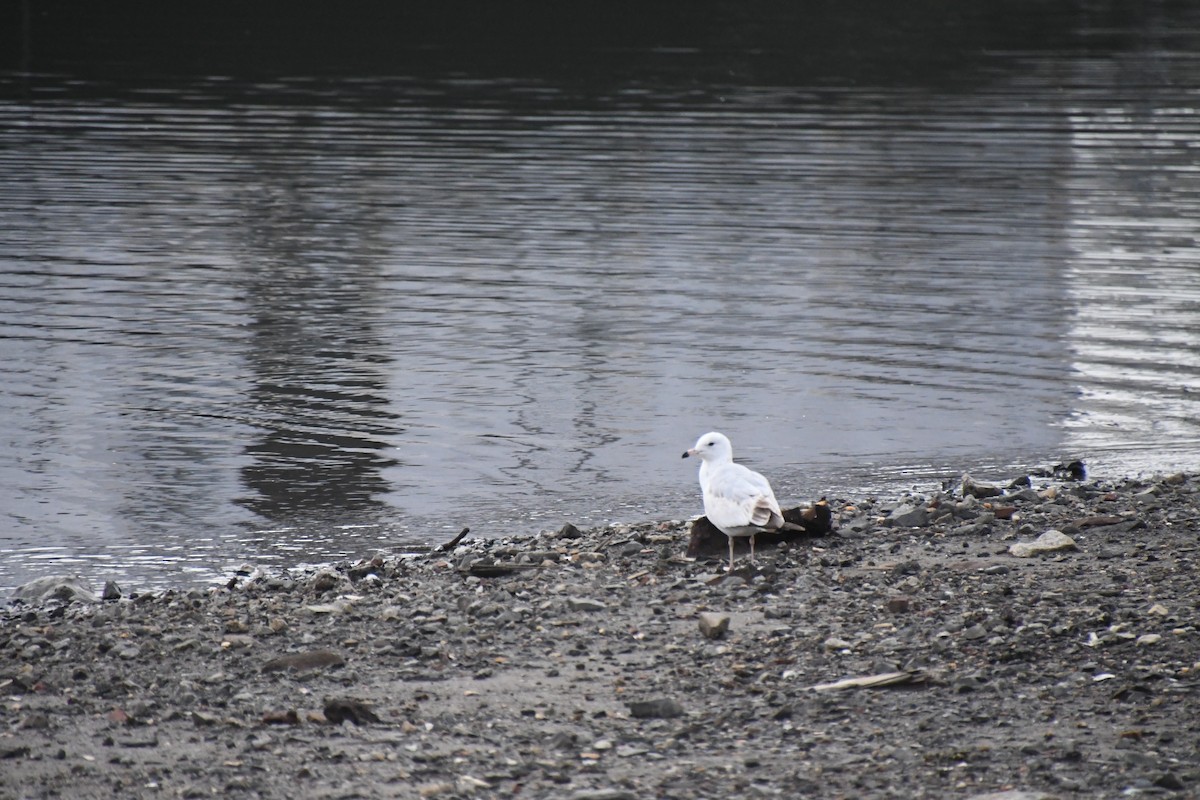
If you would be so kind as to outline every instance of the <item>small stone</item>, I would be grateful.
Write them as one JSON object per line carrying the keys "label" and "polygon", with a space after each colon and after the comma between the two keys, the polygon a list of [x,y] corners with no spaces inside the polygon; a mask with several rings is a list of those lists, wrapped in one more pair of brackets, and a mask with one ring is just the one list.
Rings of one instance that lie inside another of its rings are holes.
{"label": "small stone", "polygon": [[900,596],[889,598],[886,605],[888,611],[895,614],[906,613],[911,609],[911,598]]}
{"label": "small stone", "polygon": [[348,584],[348,579],[331,569],[325,568],[314,574],[309,581],[309,589],[314,592],[321,593],[329,591],[334,589],[344,582]]}
{"label": "small stone", "polygon": [[378,723],[382,721],[367,704],[351,698],[338,698],[326,700],[323,710],[327,720],[335,724],[340,724],[345,721],[349,721],[356,725],[362,725],[368,723]]}
{"label": "small stone", "polygon": [[23,758],[30,754],[30,748],[26,745],[0,742],[0,760]]}
{"label": "small stone", "polygon": [[970,796],[967,800],[1059,800],[1056,796],[1042,792],[1021,790],[1011,790],[998,792],[975,795]]}
{"label": "small stone", "polygon": [[344,658],[336,652],[324,650],[286,654],[266,662],[261,668],[264,673],[280,671],[306,672],[327,667],[343,666],[345,662]]}
{"label": "small stone", "polygon": [[580,539],[583,535],[582,531],[574,525],[570,523],[566,523],[556,532],[556,538],[565,539]]}
{"label": "small stone", "polygon": [[676,700],[672,698],[661,698],[649,700],[627,702],[632,717],[640,719],[659,718],[672,718],[681,716],[685,713],[682,705]]}
{"label": "small stone", "polygon": [[962,638],[969,640],[976,640],[981,639],[987,636],[987,630],[981,624],[976,624],[965,629],[962,633]]}
{"label": "small stone", "polygon": [[998,486],[988,483],[974,480],[969,474],[963,474],[961,482],[961,490],[964,497],[971,496],[980,499],[1002,495],[1004,491]]}
{"label": "small stone", "polygon": [[1011,520],[1015,514],[1017,510],[1015,506],[995,506],[993,509],[995,519],[1004,520]]}
{"label": "small stone", "polygon": [[713,639],[718,639],[723,637],[727,633],[730,622],[730,616],[727,614],[712,612],[704,612],[699,615],[699,630],[706,638]]}
{"label": "small stone", "polygon": [[601,601],[593,599],[573,596],[567,598],[567,602],[568,608],[573,611],[584,611],[591,612],[602,611],[606,609],[607,605]]}
{"label": "small stone", "polygon": [[1155,779],[1153,783],[1157,787],[1171,791],[1185,791],[1186,785],[1176,773],[1168,772]]}
{"label": "small stone", "polygon": [[585,789],[577,791],[570,796],[568,800],[638,800],[639,795],[631,791],[618,789],[606,788],[604,789]]}
{"label": "small stone", "polygon": [[1146,634],[1137,638],[1136,643],[1141,646],[1151,646],[1159,643],[1163,637],[1158,634]]}
{"label": "small stone", "polygon": [[1026,558],[1046,553],[1076,549],[1076,544],[1073,539],[1060,531],[1052,529],[1045,532],[1032,542],[1018,542],[1010,546],[1009,553],[1015,557]]}
{"label": "small stone", "polygon": [[106,601],[110,601],[119,600],[122,594],[120,586],[114,581],[111,580],[106,582],[101,595],[101,600]]}
{"label": "small stone", "polygon": [[833,651],[850,650],[853,646],[850,642],[840,638],[834,637],[828,637],[823,643],[824,650]]}
{"label": "small stone", "polygon": [[1155,603],[1148,611],[1147,614],[1158,616],[1168,616],[1170,613],[1169,609],[1165,606],[1159,603]]}

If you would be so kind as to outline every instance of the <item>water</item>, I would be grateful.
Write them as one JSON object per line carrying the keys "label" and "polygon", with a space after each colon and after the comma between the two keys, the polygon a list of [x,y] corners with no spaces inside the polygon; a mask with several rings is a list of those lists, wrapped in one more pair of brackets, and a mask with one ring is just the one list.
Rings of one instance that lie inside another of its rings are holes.
{"label": "water", "polygon": [[[936,36],[917,17],[890,38],[877,27],[840,29],[832,13],[802,57],[790,57],[787,9],[739,14],[729,33],[683,31],[681,43],[577,37],[518,56],[484,48],[465,69],[445,39],[391,57],[367,47],[340,70],[274,50],[229,73],[177,67],[194,53],[140,52],[151,68],[80,49],[82,40],[38,36],[57,21],[34,18],[21,62],[0,75],[0,548],[0,589],[49,573],[76,572],[139,587],[212,581],[245,561],[289,566],[440,543],[466,525],[483,537],[616,520],[687,517],[700,511],[694,466],[678,455],[709,428],[729,433],[739,459],[769,473],[785,506],[822,496],[932,485],[967,468],[997,478],[1034,464],[1083,457],[1096,475],[1200,468],[1200,87],[1200,11],[1149,4],[1140,16],[1115,21],[1081,3],[988,20],[944,15]],[[229,46],[230,32],[216,25],[200,40]]]}

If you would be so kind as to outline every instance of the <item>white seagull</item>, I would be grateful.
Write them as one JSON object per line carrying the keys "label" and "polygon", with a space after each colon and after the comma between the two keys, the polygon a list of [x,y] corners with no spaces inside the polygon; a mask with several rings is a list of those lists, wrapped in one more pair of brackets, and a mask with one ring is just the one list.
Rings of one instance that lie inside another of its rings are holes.
{"label": "white seagull", "polygon": [[734,568],[734,537],[750,537],[751,559],[754,553],[754,536],[760,531],[774,531],[785,527],[786,523],[768,480],[760,474],[733,462],[731,441],[719,432],[709,432],[700,437],[693,448],[683,454],[684,459],[690,456],[700,457],[699,482],[702,490],[705,514],[710,522],[729,537],[730,571]]}

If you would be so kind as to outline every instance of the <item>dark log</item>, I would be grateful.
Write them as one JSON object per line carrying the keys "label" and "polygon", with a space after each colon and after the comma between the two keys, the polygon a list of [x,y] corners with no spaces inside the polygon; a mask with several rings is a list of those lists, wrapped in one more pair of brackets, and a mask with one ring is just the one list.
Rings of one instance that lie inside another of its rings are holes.
{"label": "dark log", "polygon": [[[823,536],[832,531],[832,512],[826,500],[824,498],[808,507],[798,507],[782,510],[786,525],[782,530],[769,532],[765,531],[755,535],[755,552],[777,546],[781,542],[789,542],[804,538]],[[728,538],[705,517],[701,516],[691,524],[687,555],[694,558],[703,555],[720,555],[728,553]],[[735,552],[749,552],[749,542],[747,538],[740,538],[735,541]]]}

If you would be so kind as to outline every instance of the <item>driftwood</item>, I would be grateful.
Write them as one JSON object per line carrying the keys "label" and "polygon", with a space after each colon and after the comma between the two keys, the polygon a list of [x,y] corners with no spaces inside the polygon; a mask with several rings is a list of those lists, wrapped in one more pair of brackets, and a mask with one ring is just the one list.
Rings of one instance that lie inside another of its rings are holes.
{"label": "driftwood", "polygon": [[903,671],[845,679],[830,683],[819,684],[807,687],[811,690],[821,692],[860,688],[879,688],[901,686],[923,686],[926,682],[926,675],[921,670],[907,670]]}
{"label": "driftwood", "polygon": [[[778,531],[758,533],[755,538],[756,551],[801,538],[824,536],[832,531],[832,514],[826,499],[822,498],[811,506],[785,509],[783,515],[786,523],[784,528]],[[728,538],[705,517],[701,516],[692,523],[687,555],[693,557],[704,555],[720,555],[728,553]],[[734,541],[735,551],[749,552],[748,538],[739,538]]]}
{"label": "driftwood", "polygon": [[464,527],[453,539],[435,548],[435,552],[445,552],[451,550],[458,545],[469,532],[469,527]]}

